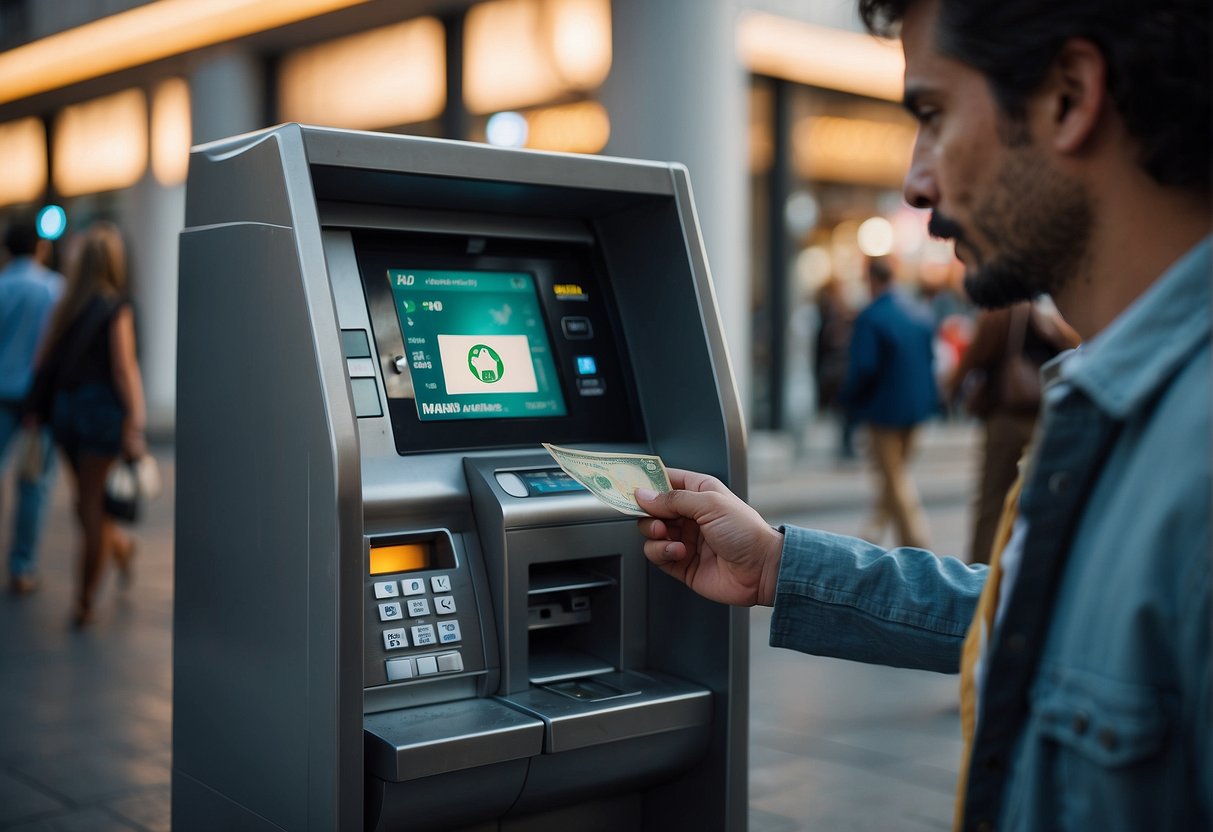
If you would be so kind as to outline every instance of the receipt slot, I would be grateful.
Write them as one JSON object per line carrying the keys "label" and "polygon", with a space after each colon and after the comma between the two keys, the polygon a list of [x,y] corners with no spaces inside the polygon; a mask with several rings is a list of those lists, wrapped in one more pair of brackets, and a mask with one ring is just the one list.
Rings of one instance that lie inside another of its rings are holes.
{"label": "receipt slot", "polygon": [[462,143],[290,125],[197,147],[191,155],[185,228],[180,239],[172,822],[175,830],[744,830],[746,823],[747,613],[705,602],[646,562],[635,520],[613,512],[559,470],[540,443],[663,456],[668,464],[706,471],[744,491],[744,434],[685,170],[676,165],[498,149]]}

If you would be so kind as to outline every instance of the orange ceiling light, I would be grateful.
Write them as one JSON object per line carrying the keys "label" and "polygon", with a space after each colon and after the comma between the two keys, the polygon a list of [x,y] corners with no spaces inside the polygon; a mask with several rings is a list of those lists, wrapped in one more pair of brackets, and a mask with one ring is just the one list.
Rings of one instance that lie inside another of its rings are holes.
{"label": "orange ceiling light", "polygon": [[818,26],[760,12],[750,12],[741,17],[737,31],[736,43],[740,60],[753,73],[818,87],[900,102],[903,96],[904,58],[897,41],[881,40],[868,35]]}
{"label": "orange ceiling light", "polygon": [[353,129],[375,129],[430,120],[440,116],[446,103],[445,48],[443,24],[435,17],[422,17],[297,50],[284,58],[279,71],[279,99],[281,120]]}
{"label": "orange ceiling light", "polygon": [[159,0],[55,34],[0,53],[0,105],[101,76],[367,2],[363,0]]}
{"label": "orange ceiling light", "polygon": [[121,92],[64,108],[57,117],[53,134],[52,176],[57,192],[66,197],[124,188],[135,184],[146,170],[148,159],[148,110],[146,97],[142,90],[132,88]]}
{"label": "orange ceiling light", "polygon": [[31,202],[39,198],[45,189],[48,176],[45,129],[41,118],[28,117],[18,120],[0,124],[0,158],[4,159],[4,164],[0,166],[0,205]]}
{"label": "orange ceiling light", "polygon": [[465,24],[464,96],[466,105],[472,113],[482,114],[528,107],[550,102],[566,94],[586,92],[600,85],[609,73],[612,59],[610,0],[493,0],[470,7]]}

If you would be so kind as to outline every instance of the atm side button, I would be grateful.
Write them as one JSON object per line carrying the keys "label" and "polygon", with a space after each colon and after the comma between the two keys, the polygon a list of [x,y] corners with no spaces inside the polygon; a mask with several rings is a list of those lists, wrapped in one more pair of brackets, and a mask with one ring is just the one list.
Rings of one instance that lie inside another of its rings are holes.
{"label": "atm side button", "polygon": [[396,658],[386,660],[386,668],[388,681],[396,681],[410,679],[417,675],[413,659],[409,658]]}
{"label": "atm side button", "polygon": [[589,396],[601,396],[605,394],[605,383],[601,378],[593,377],[588,378],[579,378],[576,380],[579,394],[584,397]]}
{"label": "atm side button", "polygon": [[418,676],[431,675],[438,673],[439,669],[437,661],[434,656],[424,656],[416,659]]}
{"label": "atm side button", "polygon": [[437,658],[438,671],[442,672],[460,672],[464,669],[460,652],[451,653],[439,654]]}
{"label": "atm side button", "polygon": [[561,319],[561,326],[566,339],[573,340],[579,340],[588,339],[593,337],[593,329],[591,321],[587,317],[575,316],[566,316]]}

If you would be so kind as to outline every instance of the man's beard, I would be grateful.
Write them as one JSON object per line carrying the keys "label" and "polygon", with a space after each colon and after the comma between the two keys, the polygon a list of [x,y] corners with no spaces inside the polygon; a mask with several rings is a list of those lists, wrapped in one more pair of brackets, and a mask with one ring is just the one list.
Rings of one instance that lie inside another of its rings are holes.
{"label": "man's beard", "polygon": [[976,261],[966,268],[964,287],[971,300],[981,308],[998,308],[1045,294],[1056,295],[1075,279],[1086,256],[1092,225],[1091,201],[1082,186],[1049,169],[1029,148],[1012,152],[999,173],[995,189],[974,211],[972,223],[994,255],[985,262],[957,221],[934,211],[927,226],[931,236],[950,238],[969,249]]}

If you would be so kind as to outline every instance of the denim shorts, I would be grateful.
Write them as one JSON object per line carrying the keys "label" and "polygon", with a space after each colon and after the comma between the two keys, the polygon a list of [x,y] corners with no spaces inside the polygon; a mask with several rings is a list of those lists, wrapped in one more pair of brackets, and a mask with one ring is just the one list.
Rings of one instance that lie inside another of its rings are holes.
{"label": "denim shorts", "polygon": [[94,383],[69,391],[61,391],[56,394],[52,412],[52,428],[55,439],[74,467],[78,467],[80,457],[84,454],[106,457],[118,457],[122,446],[122,425],[125,414],[114,390],[108,384]]}

